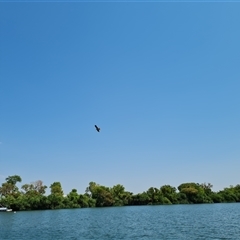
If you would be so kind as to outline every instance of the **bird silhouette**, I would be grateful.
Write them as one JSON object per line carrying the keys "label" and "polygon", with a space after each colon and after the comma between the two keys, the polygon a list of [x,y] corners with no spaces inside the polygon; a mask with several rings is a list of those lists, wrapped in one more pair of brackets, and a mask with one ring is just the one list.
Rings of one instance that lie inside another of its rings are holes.
{"label": "bird silhouette", "polygon": [[100,128],[96,125],[95,126],[96,130],[99,132],[100,132]]}

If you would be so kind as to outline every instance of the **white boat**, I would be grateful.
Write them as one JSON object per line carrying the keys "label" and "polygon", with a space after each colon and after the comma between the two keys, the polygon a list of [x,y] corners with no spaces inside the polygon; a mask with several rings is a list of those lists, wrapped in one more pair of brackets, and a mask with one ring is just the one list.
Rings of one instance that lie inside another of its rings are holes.
{"label": "white boat", "polygon": [[6,208],[8,207],[2,207],[4,206],[0,205],[0,212],[9,212],[13,210],[11,209]]}

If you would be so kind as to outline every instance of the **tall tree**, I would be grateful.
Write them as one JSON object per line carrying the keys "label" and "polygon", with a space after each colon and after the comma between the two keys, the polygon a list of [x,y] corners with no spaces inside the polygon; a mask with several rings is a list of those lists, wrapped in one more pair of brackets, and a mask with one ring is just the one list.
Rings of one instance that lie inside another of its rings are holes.
{"label": "tall tree", "polygon": [[3,186],[1,187],[0,188],[0,195],[3,196],[11,195],[15,196],[15,197],[19,195],[18,187],[16,185],[17,182],[21,182],[22,180],[20,176],[16,175],[12,176],[10,176],[5,179],[7,181],[1,185]]}
{"label": "tall tree", "polygon": [[21,182],[22,180],[20,176],[18,175],[13,175],[15,176],[10,176],[6,178],[6,182],[8,183],[12,183],[10,184],[16,185],[17,182]]}
{"label": "tall tree", "polygon": [[165,197],[173,204],[179,203],[178,202],[176,190],[176,188],[169,185],[165,185],[160,188],[160,189],[164,196]]}
{"label": "tall tree", "polygon": [[57,209],[64,208],[63,200],[64,202],[63,191],[61,185],[61,183],[59,182],[53,182],[55,183],[51,184],[50,189],[51,189],[51,193],[48,197],[48,199],[50,203],[50,208],[53,209]]}

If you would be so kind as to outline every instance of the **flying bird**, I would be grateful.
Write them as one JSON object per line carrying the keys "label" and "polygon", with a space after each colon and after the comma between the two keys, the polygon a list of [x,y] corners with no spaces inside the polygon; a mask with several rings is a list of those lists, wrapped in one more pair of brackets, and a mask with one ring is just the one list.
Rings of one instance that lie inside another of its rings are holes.
{"label": "flying bird", "polygon": [[100,128],[96,125],[95,126],[96,130],[99,132],[100,132]]}

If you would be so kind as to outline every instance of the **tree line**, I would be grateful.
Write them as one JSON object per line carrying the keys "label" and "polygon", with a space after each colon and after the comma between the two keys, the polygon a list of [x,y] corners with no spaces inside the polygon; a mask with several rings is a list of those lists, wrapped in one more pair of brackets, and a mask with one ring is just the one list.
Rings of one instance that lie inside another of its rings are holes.
{"label": "tree line", "polygon": [[90,182],[84,194],[79,194],[76,189],[72,189],[65,197],[60,182],[55,182],[50,185],[50,195],[45,195],[47,186],[45,186],[41,180],[36,181],[29,184],[23,184],[20,190],[16,184],[22,181],[21,177],[17,175],[7,177],[0,187],[0,204],[16,211],[21,210],[38,210],[55,209],[78,208],[97,207],[120,206],[147,205],[180,204],[220,203],[240,202],[240,185],[232,186],[229,187],[217,192],[212,191],[213,186],[209,183],[183,183],[176,188],[169,185],[164,185],[159,188],[151,187],[146,191],[136,194],[125,190],[124,186],[119,184],[112,187],[103,186],[94,182]]}

